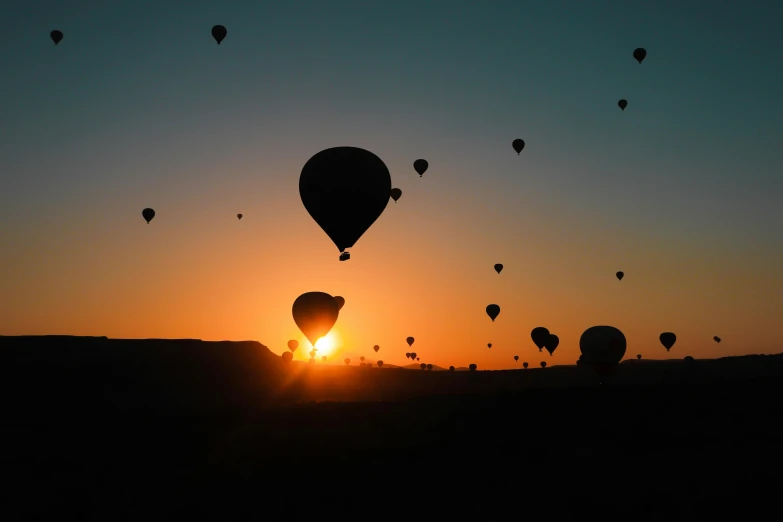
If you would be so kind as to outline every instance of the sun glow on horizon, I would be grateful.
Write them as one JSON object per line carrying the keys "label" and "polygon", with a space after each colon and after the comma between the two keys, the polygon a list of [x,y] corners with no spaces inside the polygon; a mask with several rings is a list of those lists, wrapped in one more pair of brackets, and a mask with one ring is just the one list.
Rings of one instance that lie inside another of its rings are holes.
{"label": "sun glow on horizon", "polygon": [[335,331],[330,331],[326,336],[322,337],[316,341],[315,346],[317,353],[316,359],[325,355],[328,356],[333,354],[339,346],[341,344],[339,336]]}

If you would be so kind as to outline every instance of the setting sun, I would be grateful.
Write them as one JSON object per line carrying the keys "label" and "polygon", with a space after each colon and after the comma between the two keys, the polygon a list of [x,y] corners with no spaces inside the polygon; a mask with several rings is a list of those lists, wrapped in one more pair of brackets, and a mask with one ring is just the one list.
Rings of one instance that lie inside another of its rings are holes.
{"label": "setting sun", "polygon": [[339,341],[337,333],[335,331],[331,331],[325,336],[321,338],[316,342],[315,347],[318,351],[318,356],[331,355],[338,346],[339,345]]}

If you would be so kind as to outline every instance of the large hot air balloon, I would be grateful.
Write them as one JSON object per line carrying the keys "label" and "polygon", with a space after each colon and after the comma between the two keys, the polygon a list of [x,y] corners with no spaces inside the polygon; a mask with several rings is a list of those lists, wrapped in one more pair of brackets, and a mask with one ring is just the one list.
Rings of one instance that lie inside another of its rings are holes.
{"label": "large hot air balloon", "polygon": [[617,279],[621,281],[622,280],[624,276],[624,272],[620,271],[619,270],[616,274]]}
{"label": "large hot air balloon", "polygon": [[647,54],[646,50],[643,48],[638,48],[633,51],[633,57],[641,64],[643,60],[644,60]]}
{"label": "large hot air balloon", "polygon": [[500,312],[500,307],[496,304],[489,304],[491,305],[487,305],[486,310],[487,315],[490,317],[493,322],[499,314]]}
{"label": "large hot air balloon", "polygon": [[666,349],[668,352],[676,342],[676,335],[671,332],[665,332],[660,334],[659,339],[661,343]]}
{"label": "large hot air balloon", "polygon": [[490,348],[491,350],[492,344],[492,343],[488,343],[487,345],[489,349]]}
{"label": "large hot air balloon", "polygon": [[494,268],[498,274],[503,270],[503,265],[501,264],[496,264],[495,263]]}
{"label": "large hot air balloon", "polygon": [[428,163],[426,160],[422,159],[417,159],[413,164],[414,168],[421,178],[428,168]]}
{"label": "large hot air balloon", "polygon": [[593,326],[585,331],[580,338],[579,344],[582,355],[580,359],[582,363],[592,367],[602,381],[612,373],[624,356],[626,349],[626,338],[619,329],[609,326]]}
{"label": "large hot air balloon", "polygon": [[411,352],[411,359],[414,360],[418,359],[417,354],[416,352]]}
{"label": "large hot air balloon", "polygon": [[334,298],[336,302],[338,307],[338,311],[339,311],[344,307],[345,303],[345,299],[341,296],[335,296]]}
{"label": "large hot air balloon", "polygon": [[409,346],[409,348],[413,344],[415,340],[414,337],[408,337],[407,336],[406,341]]}
{"label": "large hot air balloon", "polygon": [[142,210],[142,216],[146,221],[148,225],[155,216],[155,211],[151,208],[146,208]]}
{"label": "large hot air balloon", "polygon": [[512,146],[514,149],[518,154],[519,155],[524,148],[525,144],[524,140],[520,139],[516,139],[512,141]]}
{"label": "large hot air balloon", "polygon": [[55,30],[51,31],[50,36],[55,45],[59,44],[61,40],[62,41],[63,37],[63,33],[58,30]]}
{"label": "large hot air balloon", "polygon": [[379,345],[374,345],[373,348],[376,353],[379,351],[380,347]]}
{"label": "large hot air balloon", "polygon": [[330,294],[323,292],[308,292],[299,296],[293,304],[292,313],[295,323],[314,347],[317,340],[328,334],[336,322],[339,314],[337,302]]}
{"label": "large hot air balloon", "polygon": [[550,333],[548,329],[540,326],[535,328],[531,332],[531,337],[534,343],[541,352],[549,339]]}
{"label": "large hot air balloon", "polygon": [[520,356],[516,355],[514,357],[515,362],[518,362],[519,357]]}
{"label": "large hot air balloon", "polygon": [[[391,177],[388,169],[381,159],[374,154],[364,149],[352,147],[335,147],[321,151],[309,159],[302,170],[299,181],[300,197],[307,211],[343,254],[346,248],[351,248],[378,218],[387,206],[391,189]],[[348,257],[341,256],[341,260]]]}
{"label": "large hot air balloon", "polygon": [[523,362],[523,368],[526,369],[527,369],[529,365],[528,362]]}
{"label": "large hot air balloon", "polygon": [[396,202],[398,201],[402,194],[402,193],[401,189],[397,188],[392,188],[390,192],[390,197]]}
{"label": "large hot air balloon", "polygon": [[627,100],[623,99],[622,99],[618,101],[618,105],[621,109],[623,112],[625,108],[626,108],[628,104]]}
{"label": "large hot air balloon", "polygon": [[239,213],[237,215],[238,220],[241,220],[243,216],[243,214]]}
{"label": "large hot air balloon", "polygon": [[282,354],[282,358],[285,363],[289,363],[292,361],[293,355],[291,352],[285,352]]}
{"label": "large hot air balloon", "polygon": [[293,352],[298,348],[299,344],[297,340],[289,340],[287,344],[287,345],[291,352]]}
{"label": "large hot air balloon", "polygon": [[559,339],[557,335],[551,334],[547,338],[544,346],[550,354],[551,356],[559,344]]}
{"label": "large hot air balloon", "polygon": [[227,29],[222,25],[216,25],[212,27],[211,33],[213,37],[216,41],[219,46],[222,41],[227,35]]}

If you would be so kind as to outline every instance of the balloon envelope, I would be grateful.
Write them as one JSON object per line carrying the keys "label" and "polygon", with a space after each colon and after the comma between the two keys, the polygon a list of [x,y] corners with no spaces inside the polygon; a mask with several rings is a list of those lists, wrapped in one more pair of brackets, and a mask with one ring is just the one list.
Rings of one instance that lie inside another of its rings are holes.
{"label": "balloon envelope", "polygon": [[244,215],[240,213],[238,214],[237,215],[238,220],[241,220],[243,216]]}
{"label": "balloon envelope", "polygon": [[402,193],[401,189],[397,188],[392,188],[390,192],[391,197],[395,202],[398,201],[402,194]]}
{"label": "balloon envelope", "polygon": [[151,208],[146,208],[142,210],[142,215],[148,224],[149,224],[151,220],[155,217],[155,211]]}
{"label": "balloon envelope", "polygon": [[227,29],[222,25],[214,25],[211,31],[213,37],[216,41],[219,46],[222,41],[227,35]]}
{"label": "balloon envelope", "polygon": [[406,340],[407,344],[411,347],[415,340],[414,337],[407,337]]}
{"label": "balloon envelope", "polygon": [[616,274],[617,279],[621,281],[622,280],[624,276],[624,272],[620,271],[619,270]]}
{"label": "balloon envelope", "polygon": [[350,363],[350,359],[349,358],[345,358],[347,359],[344,359],[344,363],[347,365],[351,364]]}
{"label": "balloon envelope", "polygon": [[60,42],[63,38],[63,34],[61,31],[57,30],[53,30],[52,32],[51,30],[50,36],[55,45],[59,44]]}
{"label": "balloon envelope", "polygon": [[668,352],[676,342],[676,335],[671,332],[665,332],[660,334],[659,339],[661,343],[666,349]]}
{"label": "balloon envelope", "polygon": [[550,334],[548,329],[540,326],[535,328],[531,332],[531,337],[534,343],[541,352],[549,338]]}
{"label": "balloon envelope", "polygon": [[322,292],[308,292],[299,296],[293,304],[292,313],[295,323],[313,346],[318,340],[329,332],[336,322],[339,312],[336,300],[330,294]]}
{"label": "balloon envelope", "polygon": [[636,48],[633,53],[633,57],[641,64],[642,62],[645,58],[647,53],[645,49],[643,48]]}
{"label": "balloon envelope", "polygon": [[487,315],[491,318],[493,322],[499,314],[500,312],[500,307],[496,304],[489,304],[491,305],[487,305],[486,310]]}
{"label": "balloon envelope", "polygon": [[379,351],[380,347],[379,345],[374,345],[374,347],[373,348],[376,353]]}
{"label": "balloon envelope", "polygon": [[299,181],[300,197],[307,211],[333,242],[341,252],[353,246],[359,239],[380,216],[388,204],[391,188],[391,178],[387,167],[379,157],[364,149],[352,147],[335,147],[321,151],[309,159],[302,170]]}
{"label": "balloon envelope", "polygon": [[420,177],[425,173],[428,168],[428,163],[426,160],[422,159],[418,159],[414,162],[413,166],[417,173],[419,173]]}
{"label": "balloon envelope", "polygon": [[490,348],[492,347],[492,343],[488,343],[487,345],[489,349]]}
{"label": "balloon envelope", "polygon": [[523,362],[523,368],[527,369],[529,365],[528,362]]}
{"label": "balloon envelope", "polygon": [[417,354],[416,352],[412,352],[411,355],[411,359],[414,360],[418,359]]}
{"label": "balloon envelope", "polygon": [[515,355],[514,358],[515,361],[518,361],[519,357],[518,355]]}
{"label": "balloon envelope", "polygon": [[503,270],[503,265],[501,264],[496,264],[495,263],[494,268],[498,274]]}
{"label": "balloon envelope", "polygon": [[293,356],[292,352],[285,352],[282,354],[282,358],[285,363],[290,363],[292,360]]}
{"label": "balloon envelope", "polygon": [[540,364],[542,368],[545,368],[547,364],[546,361],[542,361]]}
{"label": "balloon envelope", "polygon": [[584,331],[579,342],[580,350],[583,356],[583,360],[588,363],[617,364],[622,360],[626,350],[626,339],[623,333],[619,329],[609,326],[594,326]]}
{"label": "balloon envelope", "polygon": [[550,357],[559,345],[559,337],[551,333],[547,338],[544,346],[550,354]]}
{"label": "balloon envelope", "polygon": [[516,139],[512,142],[512,146],[514,149],[518,154],[519,155],[524,148],[525,144],[524,140],[520,139]]}
{"label": "balloon envelope", "polygon": [[342,309],[344,307],[345,303],[345,299],[341,296],[335,296],[334,298],[336,302],[338,307],[338,311]]}
{"label": "balloon envelope", "polygon": [[288,348],[293,352],[298,348],[299,344],[297,340],[289,340],[287,344]]}
{"label": "balloon envelope", "polygon": [[625,108],[627,107],[628,103],[625,99],[622,99],[618,101],[618,106],[624,111]]}

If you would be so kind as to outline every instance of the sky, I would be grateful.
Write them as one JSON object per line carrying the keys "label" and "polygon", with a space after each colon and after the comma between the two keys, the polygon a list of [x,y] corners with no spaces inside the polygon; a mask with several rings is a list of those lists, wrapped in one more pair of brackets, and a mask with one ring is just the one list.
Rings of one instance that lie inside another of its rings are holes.
{"label": "sky", "polygon": [[[500,369],[529,363],[575,364],[580,334],[592,325],[613,325],[628,338],[627,358],[704,358],[783,351],[783,204],[783,60],[782,3],[761,1],[658,1],[305,1],[276,2],[143,0],[107,2],[7,0],[0,13],[0,335],[63,334],[137,338],[255,339],[281,354],[290,338],[308,344],[291,317],[292,302],[305,291],[324,291],[347,299],[324,352],[330,362],[363,356],[402,366],[410,335],[422,363]],[[345,145],[366,148],[382,158],[402,193],[352,248],[350,261],[338,262],[339,251],[304,209],[298,193],[298,178],[307,159],[325,148]],[[561,337],[553,357],[537,351],[529,335],[539,325]],[[677,333],[677,343],[668,354],[657,339],[663,330]],[[226,25],[228,37],[218,46],[209,32],[214,24]],[[411,165],[418,158],[428,159],[430,169],[420,178]],[[502,307],[494,323],[484,312],[490,302]],[[649,52],[641,66],[631,55],[638,46]],[[146,206],[158,213],[148,226],[140,214]],[[518,137],[527,143],[519,156],[510,145]],[[57,28],[65,35],[56,47],[48,34]],[[307,359],[307,346],[295,358]]]}

